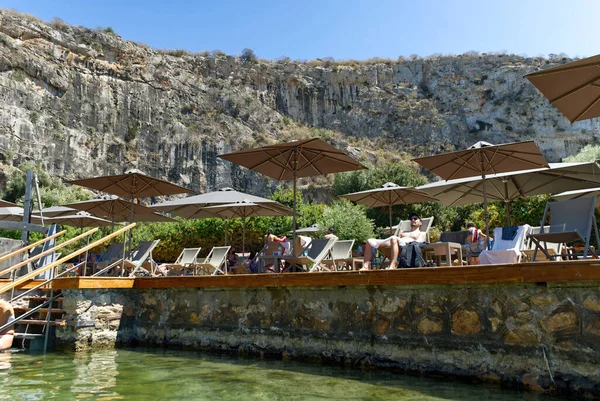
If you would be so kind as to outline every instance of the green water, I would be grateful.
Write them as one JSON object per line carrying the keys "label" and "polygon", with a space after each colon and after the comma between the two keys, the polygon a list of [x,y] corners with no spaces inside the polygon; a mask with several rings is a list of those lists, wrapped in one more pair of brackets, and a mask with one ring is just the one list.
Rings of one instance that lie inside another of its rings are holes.
{"label": "green water", "polygon": [[239,359],[227,357],[216,357],[181,351],[180,350],[114,350],[80,354],[54,353],[46,356],[24,353],[0,354],[0,400],[176,400],[392,400],[413,401],[422,400],[499,401],[512,400],[543,401],[551,398],[537,394],[520,392],[482,385],[472,385],[450,381],[419,378],[383,372],[364,371],[284,361]]}

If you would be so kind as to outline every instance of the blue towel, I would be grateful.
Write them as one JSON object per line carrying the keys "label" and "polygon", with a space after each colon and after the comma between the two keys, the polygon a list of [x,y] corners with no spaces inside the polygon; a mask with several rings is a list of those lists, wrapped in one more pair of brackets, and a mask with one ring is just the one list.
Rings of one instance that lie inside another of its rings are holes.
{"label": "blue towel", "polygon": [[518,231],[518,226],[508,226],[502,228],[502,240],[512,241],[516,236]]}

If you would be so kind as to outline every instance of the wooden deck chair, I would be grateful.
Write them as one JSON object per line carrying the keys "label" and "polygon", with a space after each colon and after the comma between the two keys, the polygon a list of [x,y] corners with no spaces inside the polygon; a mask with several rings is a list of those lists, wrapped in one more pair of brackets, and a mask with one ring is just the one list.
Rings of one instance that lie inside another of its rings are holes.
{"label": "wooden deck chair", "polygon": [[[592,254],[594,258],[599,258],[590,245],[591,230],[593,226],[598,241],[597,245],[600,249],[600,239],[594,212],[596,201],[596,196],[580,198],[547,203],[541,224],[540,233],[529,235],[536,248],[533,255],[533,261],[536,261],[537,251],[541,250],[549,260],[552,257],[547,248],[542,242],[559,243],[568,244],[566,243],[580,242],[584,243],[583,258],[587,258],[588,252]],[[549,215],[549,226],[544,228],[544,223]]]}
{"label": "wooden deck chair", "polygon": [[193,267],[196,263],[197,256],[201,249],[200,247],[196,248],[184,248],[174,263],[170,263],[162,264],[157,267],[157,271],[159,274],[172,276],[173,275],[184,275],[187,269]]}
{"label": "wooden deck chair", "polygon": [[[355,261],[351,254],[352,250],[355,240],[339,240],[334,243],[331,249],[330,254],[322,261],[322,265],[326,266],[328,270],[329,269],[337,270],[341,268],[350,266],[349,270],[352,269],[353,271]],[[358,260],[362,261],[362,258],[356,258]]]}
{"label": "wooden deck chair", "polygon": [[[131,252],[130,257],[125,259],[124,263],[125,269],[132,269],[131,273],[129,273],[129,277],[133,277],[136,273],[140,272],[144,272],[146,274],[153,274],[155,269],[154,270],[155,263],[152,258],[152,253],[153,249],[157,246],[160,240],[155,240],[153,241],[147,241],[141,242],[137,248]],[[148,262],[150,263],[151,270],[149,271],[142,266]]]}
{"label": "wooden deck chair", "polygon": [[292,269],[298,268],[300,271],[304,271],[303,266],[313,265],[309,271],[312,272],[317,271],[320,269],[328,269],[322,263],[323,259],[329,254],[333,246],[337,240],[334,238],[329,239],[317,239],[312,241],[307,255],[294,257],[290,256],[285,256],[281,258],[281,260],[288,263]]}
{"label": "wooden deck chair", "polygon": [[198,263],[194,266],[207,274],[215,275],[219,274],[227,274],[227,270],[226,257],[231,247],[229,246],[224,246],[220,247],[213,247],[210,252],[202,263]]}
{"label": "wooden deck chair", "polygon": [[94,262],[92,271],[93,275],[109,266],[109,265],[121,260],[123,256],[124,244],[122,243],[111,243],[105,251],[100,254],[95,262]]}
{"label": "wooden deck chair", "polygon": [[[421,219],[422,223],[420,227],[420,231],[426,233],[426,242],[430,242],[429,233],[432,226],[434,219],[433,215],[432,217],[423,218]],[[399,236],[402,231],[410,231],[411,227],[410,224],[410,220],[401,220],[397,227],[396,231],[395,231],[394,235]]]}
{"label": "wooden deck chair", "polygon": [[523,254],[522,252],[525,248],[525,241],[530,231],[531,227],[527,224],[516,228],[516,232],[513,239],[502,239],[503,227],[498,227],[494,229],[494,240],[492,249],[482,251],[479,256],[480,260],[480,264],[498,264],[519,263]]}

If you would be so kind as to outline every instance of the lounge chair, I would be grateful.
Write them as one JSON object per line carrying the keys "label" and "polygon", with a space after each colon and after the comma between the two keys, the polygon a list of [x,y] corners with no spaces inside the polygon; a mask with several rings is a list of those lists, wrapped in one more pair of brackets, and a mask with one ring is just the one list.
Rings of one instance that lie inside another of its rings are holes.
{"label": "lounge chair", "polygon": [[197,256],[201,249],[200,247],[196,248],[186,248],[182,250],[182,251],[174,263],[168,264],[162,264],[157,267],[157,271],[161,274],[168,275],[181,275],[185,274],[186,269],[193,267],[196,263]]}
{"label": "lounge chair", "polygon": [[[531,235],[538,234],[541,232],[541,226],[531,227],[530,233],[526,241],[526,245],[524,250],[522,251],[525,257],[525,261],[533,261],[533,256],[536,250],[536,247]],[[563,244],[559,243],[551,243],[544,240],[543,244],[546,249],[548,253],[552,258],[556,259],[561,257],[561,251],[563,248]],[[536,255],[536,261],[542,261],[553,260],[547,258],[543,252]]]}
{"label": "lounge chair", "polygon": [[[132,269],[131,273],[129,273],[129,277],[133,277],[139,271],[141,271],[148,275],[154,273],[154,268],[156,264],[152,258],[152,253],[153,249],[157,246],[160,240],[155,240],[153,241],[147,241],[141,242],[137,248],[130,253],[130,257],[124,260],[124,265],[126,269]],[[151,270],[149,271],[142,266],[149,261]]]}
{"label": "lounge chair", "polygon": [[494,229],[494,240],[492,250],[485,250],[481,252],[479,256],[480,260],[480,264],[503,264],[518,263],[521,261],[522,251],[525,247],[525,241],[530,231],[531,227],[528,224],[514,228],[514,237],[511,239],[502,239],[503,235],[503,230],[508,231],[508,228],[498,227]]}
{"label": "lounge chair", "polygon": [[105,251],[99,254],[97,259],[93,265],[93,274],[105,268],[111,264],[122,259],[123,257],[124,243],[111,243]]}
{"label": "lounge chair", "polygon": [[[429,233],[433,223],[435,217],[431,216],[433,217],[429,217],[421,219],[422,223],[419,230],[426,233],[426,242],[430,242]],[[394,235],[399,236],[402,231],[410,231],[411,229],[410,220],[401,220],[396,229]]]}
{"label": "lounge chair", "polygon": [[[536,248],[533,255],[533,261],[536,261],[537,251],[541,250],[548,259],[553,258],[546,245],[541,242],[560,243],[566,244],[568,243],[579,242],[584,243],[583,254],[583,258],[587,258],[589,251],[595,258],[599,258],[590,245],[591,230],[593,225],[596,236],[598,246],[600,249],[600,239],[594,212],[596,200],[596,196],[587,197],[555,202],[548,202],[545,209],[539,234],[533,234],[529,236],[533,242]],[[545,228],[543,224],[549,215],[549,226]]]}
{"label": "lounge chair", "polygon": [[325,267],[329,268],[333,265],[334,270],[350,266],[349,271],[350,269],[354,270],[355,262],[360,261],[362,262],[362,258],[353,258],[351,254],[352,250],[355,240],[339,240],[334,243],[331,249],[330,255],[322,261],[322,265],[327,266]]}
{"label": "lounge chair", "polygon": [[226,257],[230,249],[230,246],[224,246],[220,247],[213,247],[210,252],[202,263],[197,263],[195,266],[205,273],[212,275],[223,274],[227,274],[227,270]]}
{"label": "lounge chair", "polygon": [[322,269],[329,270],[326,266],[322,264],[323,260],[330,252],[337,239],[333,238],[328,239],[318,239],[311,242],[310,248],[306,256],[299,256],[295,257],[291,256],[285,256],[280,259],[284,262],[287,262],[292,270],[298,269],[300,271],[304,271],[303,266],[313,265],[309,271],[312,272]]}

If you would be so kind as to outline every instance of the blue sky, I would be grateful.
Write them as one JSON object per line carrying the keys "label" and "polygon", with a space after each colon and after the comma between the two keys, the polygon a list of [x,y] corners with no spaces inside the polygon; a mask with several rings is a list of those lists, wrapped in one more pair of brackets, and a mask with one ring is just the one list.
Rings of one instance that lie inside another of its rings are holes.
{"label": "blue sky", "polygon": [[482,52],[505,52],[533,56],[564,53],[572,57],[592,56],[600,52],[600,24],[596,22],[600,11],[599,0],[410,0],[359,1],[355,0],[261,0],[200,0],[196,1],[168,0],[0,0],[0,6],[31,14],[48,21],[57,16],[69,24],[93,28],[110,26],[125,39],[146,43],[154,48],[171,49],[184,49],[189,51],[220,50],[233,55],[239,54],[243,48],[251,48],[260,58],[275,59],[284,56],[299,60],[332,57],[336,59],[366,59],[374,57],[396,58],[400,56],[441,54],[460,54],[472,50]]}

